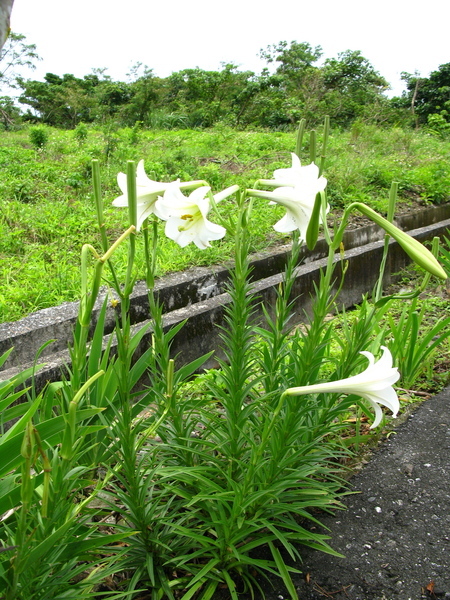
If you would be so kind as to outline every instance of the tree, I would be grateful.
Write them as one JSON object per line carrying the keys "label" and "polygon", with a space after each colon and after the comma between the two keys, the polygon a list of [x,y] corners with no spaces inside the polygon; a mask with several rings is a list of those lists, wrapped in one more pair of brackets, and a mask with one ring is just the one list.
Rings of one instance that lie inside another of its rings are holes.
{"label": "tree", "polygon": [[363,57],[360,51],[347,50],[339,53],[337,59],[326,59],[324,66],[324,79],[325,83],[328,87],[352,94],[359,93],[364,97],[368,94],[379,93],[389,88],[389,85],[385,78],[378,73],[367,59]]}
{"label": "tree", "polygon": [[52,73],[46,73],[43,82],[30,80],[16,79],[23,92],[19,99],[20,103],[29,105],[38,115],[40,122],[59,127],[73,128],[81,121],[88,122],[94,120],[94,109],[97,103],[95,95],[99,82],[95,75],[90,75],[80,79],[71,74],[65,74],[61,77]]}
{"label": "tree", "polygon": [[14,101],[10,97],[4,96],[0,96],[0,131],[2,128],[6,130],[11,129],[20,122],[21,113],[17,106],[15,106]]}
{"label": "tree", "polygon": [[25,43],[26,37],[21,34],[11,32],[3,48],[0,52],[0,87],[4,88],[11,87],[17,87],[17,78],[23,68],[36,69],[36,61],[41,60],[36,51],[36,45]]}
{"label": "tree", "polygon": [[110,80],[105,80],[98,85],[96,89],[97,111],[97,117],[103,120],[117,115],[121,109],[129,103],[131,95],[130,85],[124,82],[117,82]]}
{"label": "tree", "polygon": [[321,46],[312,47],[309,43],[305,42],[299,43],[293,40],[288,47],[287,41],[281,41],[277,44],[267,46],[266,50],[260,49],[260,57],[270,64],[274,62],[280,63],[276,70],[276,73],[292,83],[298,83],[303,77],[306,71],[312,67],[314,63],[318,61],[322,55],[322,50]]}
{"label": "tree", "polygon": [[129,94],[129,100],[122,111],[123,118],[126,124],[133,125],[137,122],[146,124],[152,110],[158,105],[161,94],[161,79],[157,78],[148,66],[139,62],[132,66],[128,75],[129,82],[128,84]]}
{"label": "tree", "polygon": [[238,71],[237,66],[231,63],[223,63],[221,71],[207,71],[199,68],[183,70],[172,74],[166,81],[166,90],[165,94],[166,106],[176,113],[187,116],[189,125],[196,127],[209,127],[219,120],[235,121],[234,113],[239,113],[240,109],[236,104],[236,100],[247,85],[248,81],[254,77],[254,73]]}
{"label": "tree", "polygon": [[[310,125],[314,125],[316,120],[322,120],[322,114],[318,109],[323,93],[323,87],[321,79],[321,69],[314,64],[322,57],[322,50],[321,46],[312,47],[309,43],[292,41],[289,45],[286,41],[282,41],[277,44],[268,46],[265,50],[260,50],[260,56],[269,63],[279,63],[271,80],[271,88],[272,104],[276,109],[277,115],[273,126],[283,126],[297,122],[300,118],[305,117]],[[268,72],[263,71],[262,76],[268,76]]]}
{"label": "tree", "polygon": [[407,92],[403,94],[402,98],[405,104],[411,107],[411,111],[419,117],[420,122],[426,123],[429,115],[435,114],[439,114],[444,117],[447,122],[450,122],[450,63],[446,63],[439,66],[438,70],[432,72],[428,78],[420,77],[416,72],[414,75],[406,73],[402,73],[402,79],[406,82],[407,88]]}
{"label": "tree", "polygon": [[389,101],[382,95],[385,90],[389,89],[389,85],[385,78],[380,75],[366,58],[358,51],[347,50],[338,54],[338,58],[327,59],[322,70],[323,76],[323,82],[326,89],[325,102],[329,108],[329,114],[336,123],[346,126],[353,120],[363,115],[369,106]]}
{"label": "tree", "polygon": [[0,50],[1,50],[10,32],[10,17],[14,0],[0,0]]}

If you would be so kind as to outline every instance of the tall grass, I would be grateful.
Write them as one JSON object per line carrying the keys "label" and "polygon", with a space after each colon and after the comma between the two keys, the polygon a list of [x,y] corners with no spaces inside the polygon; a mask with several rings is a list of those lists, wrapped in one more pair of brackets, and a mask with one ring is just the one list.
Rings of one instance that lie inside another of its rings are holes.
{"label": "tall grass", "polygon": [[[238,132],[224,125],[210,130],[151,131],[128,129],[118,130],[85,127],[81,144],[79,133],[47,128],[48,138],[44,148],[37,153],[30,142],[29,131],[5,132],[0,139],[0,198],[2,205],[0,216],[0,276],[3,283],[0,293],[0,321],[17,320],[33,311],[77,299],[79,290],[79,256],[83,242],[95,244],[97,237],[91,189],[91,159],[98,159],[102,168],[108,234],[114,239],[126,228],[127,214],[111,208],[111,201],[120,194],[115,177],[128,159],[145,159],[145,167],[149,177],[160,181],[206,179],[216,191],[235,183],[247,188],[257,179],[269,177],[274,169],[285,166],[291,146],[292,134],[279,132]],[[332,131],[329,141],[330,153],[327,166],[332,214],[354,200],[363,201],[382,213],[387,211],[388,191],[393,180],[398,180],[400,201],[442,202],[447,200],[450,175],[447,162],[448,142],[423,133],[397,129],[386,130],[360,125],[347,133]],[[180,270],[192,265],[221,263],[232,256],[232,244],[226,239],[204,252],[189,248],[182,251],[161,238],[160,260],[157,274]],[[278,242],[271,228],[274,211],[281,212],[261,201],[250,223],[250,250],[258,250]],[[118,273],[125,274],[127,254],[120,248],[116,256]],[[138,240],[136,250],[143,265],[143,244]],[[226,202],[231,217],[237,216],[232,203]],[[145,278],[142,269],[137,277]]]}

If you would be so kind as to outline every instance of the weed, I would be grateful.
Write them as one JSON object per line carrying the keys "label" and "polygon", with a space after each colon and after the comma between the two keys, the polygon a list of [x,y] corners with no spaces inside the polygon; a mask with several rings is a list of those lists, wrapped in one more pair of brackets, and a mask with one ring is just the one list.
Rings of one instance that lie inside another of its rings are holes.
{"label": "weed", "polygon": [[85,143],[87,139],[88,133],[88,129],[86,125],[87,124],[80,122],[77,126],[74,131],[74,136],[78,143],[81,145]]}
{"label": "weed", "polygon": [[29,133],[30,141],[36,150],[42,150],[46,146],[48,142],[49,136],[48,132],[46,128],[42,126],[36,126],[30,128]]}

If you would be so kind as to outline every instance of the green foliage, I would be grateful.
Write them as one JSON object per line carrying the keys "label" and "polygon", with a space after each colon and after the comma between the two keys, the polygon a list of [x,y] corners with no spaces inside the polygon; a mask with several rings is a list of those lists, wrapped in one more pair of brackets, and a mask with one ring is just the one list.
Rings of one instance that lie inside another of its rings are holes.
{"label": "green foliage", "polygon": [[81,145],[85,143],[87,139],[88,133],[88,129],[85,123],[80,122],[77,126],[74,131],[74,135],[78,143]]}
{"label": "green foliage", "polygon": [[434,352],[450,335],[450,317],[436,319],[431,325],[426,322],[429,318],[430,306],[422,302],[419,307],[417,297],[410,306],[404,306],[402,311],[395,319],[391,316],[388,317],[388,330],[392,339],[390,346],[396,363],[401,371],[403,385],[408,389],[412,389],[418,378],[423,375],[431,361]]}
{"label": "green foliage", "polygon": [[440,114],[448,123],[450,119],[450,63],[446,63],[439,66],[438,70],[432,72],[428,78],[421,77],[417,72],[413,74],[407,73],[402,73],[402,76],[406,83],[408,91],[404,93],[399,103],[405,106],[411,107],[412,112],[418,116],[420,122],[427,123],[429,115]]}
{"label": "green foliage", "polygon": [[[123,550],[114,543],[124,538],[123,534],[111,538],[112,544],[105,555],[103,536],[90,519],[99,511],[88,508],[102,487],[90,481],[89,468],[83,460],[83,452],[70,457],[65,451],[65,440],[70,420],[73,431],[77,427],[77,444],[81,444],[89,430],[86,425],[99,411],[94,408],[76,411],[72,418],[58,391],[62,383],[48,385],[40,394],[36,395],[33,377],[38,365],[0,383],[0,409],[2,418],[0,476],[2,480],[0,499],[2,552],[0,556],[0,592],[5,600],[56,598],[62,593],[68,598],[85,598],[108,573],[114,572],[116,562]],[[98,569],[88,573],[83,563],[91,559]],[[82,500],[78,494],[92,484],[88,493]],[[31,377],[31,386],[23,389],[21,385]],[[72,390],[71,401],[82,399]],[[0,357],[0,365],[8,358],[9,352]]]}
{"label": "green foliage", "polygon": [[276,69],[276,74],[288,85],[296,88],[303,84],[303,80],[305,76],[313,68],[313,63],[317,62],[322,55],[322,48],[319,46],[312,48],[308,42],[299,43],[293,40],[288,47],[287,41],[282,41],[277,44],[270,45],[264,50],[260,50],[260,57],[270,64],[275,62],[279,64]]}
{"label": "green foliage", "polygon": [[443,137],[449,136],[450,132],[450,123],[445,117],[447,113],[445,110],[440,113],[436,114],[429,114],[427,118],[428,129],[432,132]]}
{"label": "green foliage", "polygon": [[444,238],[445,243],[440,247],[440,259],[442,261],[444,268],[450,277],[450,230],[446,230],[449,237]]}
{"label": "green foliage", "polygon": [[389,87],[388,83],[358,51],[346,51],[338,54],[338,59],[326,59],[323,69],[323,83],[332,102],[328,99],[327,104],[333,107],[329,113],[331,120],[339,125],[347,126],[358,117],[368,116],[367,107],[382,104],[388,105],[388,100],[381,95]]}
{"label": "green foliage", "polygon": [[[232,236],[234,265],[229,274],[224,326],[221,331],[222,356],[217,373],[196,374],[211,353],[186,364],[171,358],[171,345],[183,322],[168,328],[153,287],[164,252],[174,252],[169,242],[161,240],[156,221],[135,234],[137,195],[134,163],[127,163],[129,214],[117,225],[100,189],[99,161],[94,161],[92,172],[94,195],[84,205],[95,214],[100,239],[83,245],[81,253],[81,295],[68,363],[60,379],[37,392],[32,368],[0,382],[1,433],[0,438],[0,535],[4,545],[0,554],[0,594],[7,600],[82,599],[104,594],[111,598],[132,597],[144,591],[151,599],[209,600],[224,586],[234,600],[240,588],[253,596],[261,591],[259,579],[275,575],[281,579],[292,600],[298,598],[292,579],[303,545],[334,554],[326,535],[317,533],[317,511],[340,508],[340,497],[346,493],[341,466],[351,453],[350,444],[360,441],[359,429],[349,442],[347,413],[369,411],[359,396],[331,393],[298,397],[285,393],[287,388],[351,376],[361,370],[360,351],[370,346],[376,354],[384,338],[380,323],[393,299],[381,297],[381,284],[376,287],[374,307],[364,300],[354,325],[344,316],[341,335],[337,335],[328,316],[333,309],[347,268],[337,264],[328,228],[323,229],[329,245],[328,259],[317,286],[308,325],[289,332],[300,244],[295,234],[282,281],[263,309],[263,323],[256,323],[256,306],[261,302],[253,285],[248,256],[254,244],[251,206],[244,192],[236,193],[236,203],[224,199],[217,215]],[[148,132],[140,132],[136,144],[161,141],[160,153],[150,167],[165,173],[195,170],[199,166],[187,149],[213,148],[217,155],[239,149],[242,163],[252,175],[255,147],[265,153],[288,144],[283,135],[239,136],[224,125],[205,139],[188,130],[148,138]],[[448,335],[448,319],[437,324],[419,341],[417,323],[404,327],[411,319],[406,311],[399,327],[391,326],[394,346],[413,354],[411,373],[434,349],[433,335]],[[104,130],[92,133],[106,168],[120,155],[133,132]],[[150,321],[139,329],[131,325],[130,300],[136,278],[143,272],[147,284]],[[78,170],[64,174],[75,195],[82,193],[86,178],[86,143],[81,150],[73,134],[57,142],[59,152],[71,145],[84,154],[75,156]],[[114,291],[115,326],[105,345],[107,298],[94,320],[94,307],[105,278]],[[34,169],[52,185],[60,186],[55,170],[38,156]],[[210,162],[205,164],[219,184],[229,176]],[[254,218],[273,222],[264,209],[255,203]],[[55,243],[60,236],[52,221],[44,232]],[[226,241],[210,250],[223,260]],[[137,350],[144,338],[151,339],[142,354]],[[13,209],[26,211],[30,206],[19,202]],[[378,275],[381,282],[389,243]],[[167,157],[171,152],[181,163],[173,165]],[[106,135],[115,141],[105,153]],[[273,163],[261,161],[263,169],[273,169]],[[23,165],[15,163],[16,174],[21,174]],[[0,357],[0,368],[8,357],[9,352]],[[0,159],[9,159],[7,147]],[[74,208],[65,212],[67,222]],[[300,139],[297,152],[304,150]]]}
{"label": "green foliage", "polygon": [[312,47],[308,42],[282,41],[260,51],[260,55],[272,68],[264,68],[260,74],[249,71],[240,71],[234,63],[224,63],[217,72],[194,68],[184,69],[165,78],[156,77],[150,68],[140,63],[133,66],[126,82],[114,81],[99,68],[81,79],[69,74],[61,76],[47,72],[43,82],[16,78],[22,93],[18,102],[31,107],[24,119],[64,128],[75,128],[80,121],[87,123],[110,123],[122,127],[133,127],[136,122],[141,122],[144,128],[172,129],[181,127],[208,128],[220,123],[241,127],[264,127],[276,130],[293,129],[300,118],[306,118],[310,125],[320,124],[326,115],[330,115],[337,126],[346,127],[358,118],[376,124],[399,123],[408,112],[391,103],[383,94],[388,87],[387,82],[359,52],[349,50],[339,53],[337,58],[327,59],[322,67],[316,65],[322,54],[321,46]]}
{"label": "green foliage", "polygon": [[49,136],[48,132],[46,128],[41,126],[30,127],[29,133],[30,141],[36,150],[42,150],[46,146],[48,142]]}
{"label": "green foliage", "polygon": [[[201,176],[211,180],[216,191],[237,182],[246,187],[258,179],[270,177],[271,172],[288,164],[292,141],[291,133],[263,131],[239,132],[224,124],[209,130],[149,131],[139,127],[121,130],[88,126],[88,135],[84,144],[79,144],[73,133],[47,127],[48,141],[44,152],[36,153],[29,145],[29,130],[4,132],[0,140],[0,196],[2,203],[0,218],[0,273],[3,283],[0,293],[0,321],[17,320],[33,311],[77,299],[79,287],[79,257],[83,241],[95,244],[96,228],[92,210],[91,181],[91,159],[99,159],[104,173],[103,191],[110,236],[120,235],[126,222],[126,212],[111,207],[112,200],[120,194],[116,177],[127,159],[145,159],[145,169],[150,178],[157,181],[190,180]],[[383,130],[359,121],[349,133],[331,132],[329,144],[331,150],[327,170],[329,196],[334,214],[342,207],[355,200],[367,202],[371,207],[385,213],[391,180],[400,181],[400,201],[407,204],[411,197],[426,202],[444,202],[448,197],[450,174],[447,163],[448,140],[398,128]],[[182,250],[162,239],[158,275],[196,265],[220,264],[231,257],[231,243],[224,240],[203,252],[191,247]],[[281,210],[260,201],[251,221],[251,250],[257,251],[275,242],[272,224]],[[125,272],[127,255],[119,248],[116,260],[119,273]],[[143,246],[139,238],[136,251],[143,265]],[[234,215],[234,206],[224,200],[224,206]],[[130,138],[136,136],[137,142],[130,145]],[[137,278],[145,277],[142,269]]]}
{"label": "green foliage", "polygon": [[36,45],[25,43],[26,37],[18,33],[10,32],[8,37],[4,45],[0,50],[0,88],[16,87],[16,81],[22,69],[36,69],[36,61],[41,60],[36,51]]}

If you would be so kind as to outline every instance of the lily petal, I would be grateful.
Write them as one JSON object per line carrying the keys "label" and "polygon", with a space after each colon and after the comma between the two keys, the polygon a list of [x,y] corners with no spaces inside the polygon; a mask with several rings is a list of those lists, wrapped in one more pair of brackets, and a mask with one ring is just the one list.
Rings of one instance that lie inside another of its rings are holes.
{"label": "lily petal", "polygon": [[[137,164],[136,175],[137,209],[137,225],[136,230],[138,231],[143,223],[154,211],[154,205],[159,195],[163,193],[169,184],[165,183],[156,182],[149,179],[145,172],[143,159]],[[116,207],[124,207],[128,206],[127,186],[127,178],[126,174],[121,172],[117,176],[117,183],[123,194],[115,199],[112,204]]]}
{"label": "lily petal", "polygon": [[288,395],[300,395],[327,392],[331,393],[354,394],[366,399],[375,411],[375,420],[371,427],[375,427],[380,423],[382,415],[380,404],[392,411],[394,418],[400,409],[398,397],[392,385],[399,379],[400,375],[397,368],[392,367],[392,355],[386,347],[382,346],[383,355],[376,363],[372,352],[360,352],[369,359],[369,364],[365,371],[357,375],[345,379],[308,386],[290,388],[284,392]]}
{"label": "lily petal", "polygon": [[210,208],[210,200],[206,196],[211,189],[207,186],[203,186],[196,189],[187,197],[183,195],[177,183],[172,183],[167,188],[163,196],[156,201],[154,211],[157,216],[166,221],[165,234],[183,248],[192,242],[200,249],[204,249],[210,246],[210,241],[223,238],[226,232],[225,228],[211,222],[207,218]]}
{"label": "lily petal", "polygon": [[277,187],[274,191],[248,190],[249,195],[266,198],[272,202],[280,204],[286,208],[286,215],[274,225],[274,229],[284,234],[299,229],[302,239],[306,239],[306,233],[312,214],[317,193],[323,191],[328,183],[325,177],[319,177],[319,168],[313,163],[306,166],[301,166],[300,160],[296,154],[292,153],[292,167],[284,169],[275,170],[273,180],[260,180],[264,185]]}

